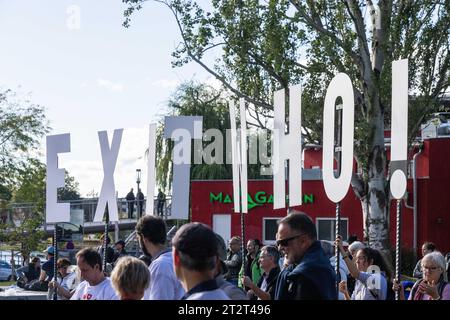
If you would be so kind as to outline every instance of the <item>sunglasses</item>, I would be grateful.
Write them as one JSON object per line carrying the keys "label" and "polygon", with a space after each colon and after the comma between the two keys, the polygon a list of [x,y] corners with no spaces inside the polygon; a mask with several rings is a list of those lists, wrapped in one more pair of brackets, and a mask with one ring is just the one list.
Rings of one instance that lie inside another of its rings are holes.
{"label": "sunglasses", "polygon": [[288,246],[290,241],[299,237],[305,234],[299,234],[288,238],[277,240],[276,241],[276,245],[279,246],[284,246],[284,247]]}

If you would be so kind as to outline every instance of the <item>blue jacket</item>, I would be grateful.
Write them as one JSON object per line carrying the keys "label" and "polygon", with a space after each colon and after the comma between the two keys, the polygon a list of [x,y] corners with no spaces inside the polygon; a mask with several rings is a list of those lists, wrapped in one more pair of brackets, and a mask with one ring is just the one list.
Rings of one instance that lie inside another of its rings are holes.
{"label": "blue jacket", "polygon": [[302,259],[297,265],[290,265],[280,273],[276,284],[275,295],[276,300],[336,300],[335,275],[329,260],[326,256],[319,241],[315,241],[305,253]]}

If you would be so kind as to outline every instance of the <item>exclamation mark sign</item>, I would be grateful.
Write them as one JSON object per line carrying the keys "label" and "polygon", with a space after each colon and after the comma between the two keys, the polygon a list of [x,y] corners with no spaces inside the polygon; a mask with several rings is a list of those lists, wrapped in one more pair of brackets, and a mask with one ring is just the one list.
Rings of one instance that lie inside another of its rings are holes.
{"label": "exclamation mark sign", "polygon": [[396,199],[401,199],[405,195],[407,180],[407,146],[408,124],[408,59],[394,61],[392,64],[392,101],[391,108],[392,112],[391,127],[391,166],[390,189],[392,197]]}

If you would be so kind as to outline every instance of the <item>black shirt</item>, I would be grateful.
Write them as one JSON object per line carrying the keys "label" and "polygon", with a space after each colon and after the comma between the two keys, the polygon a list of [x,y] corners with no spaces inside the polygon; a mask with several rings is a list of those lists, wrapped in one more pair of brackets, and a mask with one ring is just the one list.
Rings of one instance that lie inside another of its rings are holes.
{"label": "black shirt", "polygon": [[42,270],[44,270],[46,272],[47,278],[43,280],[47,281],[51,281],[53,279],[54,273],[54,257],[52,257],[42,265]]}

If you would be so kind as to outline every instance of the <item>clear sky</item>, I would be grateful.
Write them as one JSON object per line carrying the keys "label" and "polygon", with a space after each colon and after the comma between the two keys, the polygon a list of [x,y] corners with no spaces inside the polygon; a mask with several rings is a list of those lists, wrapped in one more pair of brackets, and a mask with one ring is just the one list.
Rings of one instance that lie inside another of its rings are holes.
{"label": "clear sky", "polygon": [[[125,128],[115,173],[116,189],[121,197],[125,195],[131,187],[135,187],[135,168],[142,168],[146,178],[144,153],[148,143],[148,124],[156,120],[165,113],[166,102],[178,83],[186,80],[213,81],[200,67],[192,63],[185,67],[173,69],[171,65],[171,53],[179,42],[180,38],[174,19],[168,9],[160,4],[149,1],[140,12],[135,13],[132,18],[131,27],[127,29],[122,26],[124,6],[121,0],[0,0],[0,86],[31,94],[32,102],[45,106],[52,130],[50,134],[71,133],[71,153],[61,155],[59,166],[67,169],[80,184],[80,190],[83,196],[93,190],[100,192],[103,173],[97,131],[108,130],[111,142],[113,129]],[[147,184],[144,177],[141,185],[145,194]],[[46,152],[44,139],[42,152]]]}

